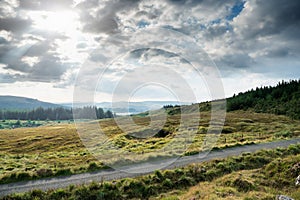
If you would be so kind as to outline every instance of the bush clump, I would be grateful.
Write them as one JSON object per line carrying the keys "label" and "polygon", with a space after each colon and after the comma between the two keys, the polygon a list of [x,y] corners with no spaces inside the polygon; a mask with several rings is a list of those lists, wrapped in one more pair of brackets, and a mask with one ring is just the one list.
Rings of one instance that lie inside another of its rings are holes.
{"label": "bush clump", "polygon": [[254,185],[250,182],[241,178],[239,178],[235,179],[232,183],[231,186],[235,187],[240,192],[246,192],[250,191],[254,189]]}
{"label": "bush clump", "polygon": [[50,169],[45,169],[44,168],[36,170],[36,174],[40,177],[48,177],[53,175],[53,171]]}
{"label": "bush clump", "polygon": [[[64,189],[52,190],[45,192],[37,191],[18,195],[18,198],[13,198],[17,195],[11,195],[4,198],[9,199],[54,199],[59,196],[64,199],[148,199],[152,196],[157,194],[166,193],[171,190],[183,189],[189,186],[193,186],[202,181],[210,181],[239,170],[246,170],[259,169],[261,174],[266,177],[265,182],[255,183],[255,184],[275,186],[275,188],[290,187],[294,182],[294,178],[291,172],[294,167],[298,173],[298,163],[300,163],[300,156],[294,156],[295,149],[300,148],[300,145],[295,145],[286,149],[264,150],[251,154],[245,154],[241,156],[207,162],[208,163],[195,164],[182,168],[178,168],[173,170],[155,171],[154,174],[142,176],[134,179],[128,178],[111,182],[91,183],[93,184],[82,186],[74,186]],[[234,187],[241,192],[249,192],[256,189],[254,184],[250,181],[242,177],[237,177],[224,184],[229,186]],[[65,175],[71,173],[70,169],[64,169],[55,173]],[[293,159],[289,158],[293,155]]]}

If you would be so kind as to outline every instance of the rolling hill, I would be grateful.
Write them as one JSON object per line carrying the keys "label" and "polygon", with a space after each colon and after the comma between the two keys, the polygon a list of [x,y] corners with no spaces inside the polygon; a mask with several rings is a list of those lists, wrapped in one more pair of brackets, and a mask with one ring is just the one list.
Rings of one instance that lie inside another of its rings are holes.
{"label": "rolling hill", "polygon": [[[262,113],[288,116],[289,118],[299,120],[300,118],[300,80],[292,80],[288,82],[284,81],[280,82],[275,86],[266,86],[239,93],[238,94],[226,99],[226,104],[227,112],[236,111],[251,111],[257,113]],[[198,112],[199,109],[202,112],[211,110],[211,102],[201,102],[203,103],[192,104],[194,105],[172,106],[173,105],[163,107],[167,112],[167,113],[172,115],[180,113],[182,108],[187,113],[193,113]],[[218,100],[213,101],[218,103]]]}
{"label": "rolling hill", "polygon": [[[251,110],[260,113],[268,113],[288,116],[294,119],[300,119],[300,80],[292,80],[288,82],[281,81],[275,86],[266,86],[250,90],[246,92],[242,92],[227,99],[227,111],[244,110]],[[115,102],[113,111],[117,113],[131,113],[135,114],[145,112],[149,110],[154,110],[162,108],[164,106],[168,107],[169,114],[174,114],[180,112],[180,107],[172,107],[177,104],[182,105],[189,103],[170,101],[146,101],[142,102],[130,102],[129,104],[126,102]],[[43,102],[35,99],[13,96],[0,96],[0,109],[5,110],[31,110],[40,107],[45,108],[72,107],[72,103],[67,103],[59,105],[47,102]],[[210,102],[198,103],[200,111],[210,111]],[[107,102],[100,103],[96,103],[96,106],[100,107],[106,110],[111,110],[111,103]],[[188,105],[182,107],[184,107],[192,112],[196,109],[195,105]],[[82,103],[77,103],[74,107],[82,107],[94,104]]]}
{"label": "rolling hill", "polygon": [[39,107],[46,108],[52,108],[63,107],[60,105],[47,102],[40,101],[36,99],[28,98],[24,97],[12,96],[0,96],[0,109],[5,110],[30,110],[35,109]]}
{"label": "rolling hill", "polygon": [[186,102],[170,101],[149,101],[133,102],[117,101],[119,102],[114,102],[112,106],[112,102],[89,103],[73,103],[75,104],[69,103],[63,103],[62,105],[69,107],[78,107],[91,106],[95,106],[103,108],[105,110],[110,110],[119,115],[131,114],[135,114],[148,111],[151,110],[156,110],[161,108],[166,105],[179,105],[190,104]]}
{"label": "rolling hill", "polygon": [[243,93],[239,93],[239,94],[227,99],[227,111],[242,110],[252,110],[259,113],[268,113],[280,115],[285,115],[290,117],[293,119],[300,119],[300,80],[292,80],[288,82],[283,81],[278,83],[277,85],[272,87],[270,86],[266,86],[254,89]]}

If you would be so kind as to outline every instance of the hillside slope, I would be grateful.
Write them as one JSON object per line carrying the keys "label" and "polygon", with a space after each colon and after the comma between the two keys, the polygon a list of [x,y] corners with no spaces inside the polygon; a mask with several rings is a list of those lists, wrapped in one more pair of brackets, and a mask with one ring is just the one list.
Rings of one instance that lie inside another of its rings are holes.
{"label": "hillside slope", "polygon": [[46,108],[54,108],[61,107],[61,105],[45,102],[40,101],[36,99],[27,98],[23,97],[11,96],[0,96],[0,109],[7,110],[30,110],[35,109],[39,107]]}
{"label": "hillside slope", "polygon": [[242,110],[246,110],[251,109],[257,112],[268,113],[288,116],[294,119],[300,119],[300,80],[291,80],[293,81],[285,82],[283,81],[279,83],[274,87],[267,86],[248,91],[237,95],[227,99],[227,111]]}

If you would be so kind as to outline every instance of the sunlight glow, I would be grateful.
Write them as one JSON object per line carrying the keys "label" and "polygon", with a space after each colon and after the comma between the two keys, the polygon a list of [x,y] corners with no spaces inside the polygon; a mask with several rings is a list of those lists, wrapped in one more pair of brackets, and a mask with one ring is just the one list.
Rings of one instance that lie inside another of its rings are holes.
{"label": "sunlight glow", "polygon": [[79,63],[83,62],[87,57],[83,55],[77,50],[76,45],[81,41],[84,36],[80,30],[80,26],[79,15],[75,11],[69,10],[60,11],[52,12],[54,11],[34,11],[29,13],[29,17],[33,20],[33,29],[45,32],[52,33],[58,33],[65,37],[51,41],[56,44],[56,51],[59,55],[60,59],[67,62],[70,61]]}
{"label": "sunlight glow", "polygon": [[22,57],[21,61],[27,64],[32,67],[33,66],[40,61],[39,58],[40,57],[33,56],[35,57],[24,56],[26,57]]}
{"label": "sunlight glow", "polygon": [[45,11],[41,12],[34,12],[30,13],[30,18],[33,20],[35,28],[46,31],[50,31],[66,33],[67,35],[71,34],[77,30],[79,24],[78,20],[78,16],[79,17],[77,13],[72,11],[60,11],[54,12]]}

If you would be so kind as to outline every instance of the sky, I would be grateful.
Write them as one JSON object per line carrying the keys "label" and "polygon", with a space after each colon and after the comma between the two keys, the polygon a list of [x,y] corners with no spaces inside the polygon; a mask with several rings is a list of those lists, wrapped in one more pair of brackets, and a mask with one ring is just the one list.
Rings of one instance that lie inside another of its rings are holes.
{"label": "sky", "polygon": [[178,100],[186,102],[202,101],[229,96],[258,86],[273,85],[282,80],[300,79],[300,1],[266,0],[229,0],[225,1],[207,0],[146,0],[142,1],[128,0],[1,0],[0,5],[0,95],[23,96],[51,102],[94,101],[110,101],[129,100],[133,101],[154,100]]}

